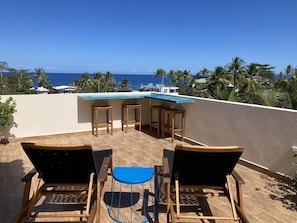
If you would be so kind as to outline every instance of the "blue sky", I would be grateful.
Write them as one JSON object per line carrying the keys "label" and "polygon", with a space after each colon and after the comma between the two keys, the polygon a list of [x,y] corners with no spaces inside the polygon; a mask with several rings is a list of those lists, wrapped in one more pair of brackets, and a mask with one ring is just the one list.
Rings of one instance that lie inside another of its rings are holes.
{"label": "blue sky", "polygon": [[42,68],[47,72],[104,72],[109,71],[115,74],[134,73],[138,74],[147,73],[152,73],[157,69],[162,68],[166,70],[190,70],[193,75],[203,68],[214,70],[215,66],[229,64],[236,55],[241,58],[248,64],[253,62],[266,63],[276,67],[275,72],[283,71],[287,65],[297,66],[297,0],[291,0],[43,0],[1,0],[1,8],[0,61],[6,61],[10,67],[18,69],[27,69]]}

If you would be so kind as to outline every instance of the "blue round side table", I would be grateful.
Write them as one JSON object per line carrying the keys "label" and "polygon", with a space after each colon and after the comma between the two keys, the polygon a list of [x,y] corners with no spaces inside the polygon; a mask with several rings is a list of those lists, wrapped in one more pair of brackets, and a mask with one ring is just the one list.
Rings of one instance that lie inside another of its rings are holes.
{"label": "blue round side table", "polygon": [[[109,216],[116,222],[120,223],[124,223],[124,221],[119,219],[120,214],[121,210],[122,194],[124,193],[122,190],[122,184],[130,185],[130,205],[129,203],[130,209],[130,222],[136,222],[133,219],[133,214],[132,206],[136,204],[133,200],[133,185],[142,184],[142,200],[143,198],[142,207],[142,215],[144,220],[140,223],[148,222],[147,215],[147,208],[144,201],[145,197],[145,193],[144,184],[150,182],[150,191],[153,195],[153,187],[151,181],[154,175],[154,169],[150,167],[140,167],[126,166],[124,167],[115,167],[113,171],[113,175],[111,192],[111,196],[110,205],[108,209]],[[111,211],[114,206],[115,188],[115,184],[116,182],[120,183],[120,189],[118,193],[117,216],[114,216]],[[153,219],[156,215],[155,212],[156,208],[154,204],[153,209]],[[156,202],[155,196],[153,199],[154,203]]]}

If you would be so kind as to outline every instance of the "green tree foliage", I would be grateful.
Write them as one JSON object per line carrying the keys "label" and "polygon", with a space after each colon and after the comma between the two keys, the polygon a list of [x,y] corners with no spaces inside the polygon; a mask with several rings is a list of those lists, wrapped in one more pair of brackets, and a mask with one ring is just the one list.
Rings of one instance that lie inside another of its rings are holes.
{"label": "green tree foliage", "polygon": [[[191,95],[231,101],[262,105],[297,109],[297,71],[290,65],[288,65],[284,72],[288,78],[284,77],[283,73],[279,73],[280,79],[275,79],[276,75],[274,71],[274,67],[267,64],[251,63],[246,65],[245,61],[238,57],[232,59],[231,63],[225,66],[217,66],[213,72],[204,68],[195,75],[188,88],[191,88]],[[209,77],[206,83],[198,84],[200,79],[205,76]]]}
{"label": "green tree foliage", "polygon": [[11,126],[13,117],[13,115],[16,111],[16,104],[12,97],[10,97],[3,102],[2,101],[0,96],[0,129],[2,130],[10,126]]}
{"label": "green tree foliage", "polygon": [[30,77],[28,73],[28,70],[23,70],[25,69],[18,70],[11,68],[9,68],[9,75],[5,75],[7,87],[7,94],[17,94],[30,93],[30,88],[33,87],[33,81]]}
{"label": "green tree foliage", "polygon": [[154,75],[155,77],[160,78],[161,78],[162,81],[161,82],[162,85],[164,85],[164,78],[167,77],[167,73],[164,69],[160,68],[161,69],[157,69]]}
{"label": "green tree foliage", "polygon": [[[163,68],[157,69],[154,75],[162,78],[162,84],[164,84],[164,78],[168,77],[171,85],[178,87],[180,94],[239,102],[287,108],[297,109],[297,69],[289,64],[284,71],[278,74],[279,78],[275,78],[274,67],[268,64],[252,63],[246,64],[244,60],[239,57],[234,57],[229,64],[222,66],[216,66],[214,70],[202,69],[194,76],[187,70],[171,70],[167,73]],[[4,61],[0,63],[0,94],[10,94],[29,93],[30,89],[33,85],[33,79],[40,86],[51,89],[50,81],[42,68],[36,68],[32,78],[28,74],[28,70],[18,70],[9,67],[7,63]],[[78,87],[78,92],[110,92],[115,91],[116,83],[112,73],[110,72],[102,73],[98,72],[92,75],[86,72],[82,74],[81,79],[74,81],[73,85]],[[131,84],[125,78],[117,84],[122,88],[127,87]],[[2,73],[6,70],[10,75]]]}
{"label": "green tree foliage", "polygon": [[176,70],[178,71],[171,70],[168,74],[168,75],[170,79],[170,84],[179,88],[179,93],[182,94],[188,94],[192,91],[191,90],[189,87],[190,83],[191,85],[192,76],[190,72],[191,71],[186,70],[182,71],[180,70]]}
{"label": "green tree foliage", "polygon": [[74,86],[78,87],[80,92],[113,92],[115,89],[115,80],[112,73],[110,72],[106,72],[105,74],[98,72],[93,75],[90,74],[86,72],[81,75],[82,79],[80,80],[75,80],[74,82]]}
{"label": "green tree foliage", "polygon": [[120,81],[119,82],[118,84],[120,88],[129,88],[131,85],[130,81],[126,78],[124,78]]}
{"label": "green tree foliage", "polygon": [[[7,63],[5,62],[0,62],[0,93],[4,95],[5,94],[21,94],[28,93],[30,92],[30,88],[33,87],[33,81],[28,73],[28,70],[22,69],[19,70],[9,67]],[[5,75],[2,71],[6,71]]]}
{"label": "green tree foliage", "polygon": [[38,87],[51,88],[50,82],[45,72],[42,68],[35,68],[35,71],[33,75],[33,78],[36,80]]}

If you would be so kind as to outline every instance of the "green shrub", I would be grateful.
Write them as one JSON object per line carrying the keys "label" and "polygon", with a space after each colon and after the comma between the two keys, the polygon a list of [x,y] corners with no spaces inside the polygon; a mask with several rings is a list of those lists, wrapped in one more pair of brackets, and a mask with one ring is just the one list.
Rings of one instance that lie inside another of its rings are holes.
{"label": "green shrub", "polygon": [[3,103],[0,96],[0,129],[4,130],[6,128],[12,125],[13,117],[13,115],[16,111],[16,104],[12,97],[7,98]]}

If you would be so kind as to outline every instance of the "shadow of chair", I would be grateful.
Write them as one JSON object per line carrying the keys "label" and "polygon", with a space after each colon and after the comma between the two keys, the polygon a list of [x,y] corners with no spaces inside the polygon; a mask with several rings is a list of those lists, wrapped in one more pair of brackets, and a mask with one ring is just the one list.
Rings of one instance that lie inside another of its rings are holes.
{"label": "shadow of chair", "polygon": [[26,143],[21,143],[24,150],[34,167],[22,180],[25,184],[23,197],[22,208],[14,220],[15,223],[20,222],[48,221],[53,222],[100,222],[100,205],[102,189],[107,178],[108,169],[112,170],[112,150],[93,151],[91,145],[58,145]]}
{"label": "shadow of chair", "polygon": [[[220,220],[238,222],[249,222],[243,211],[242,188],[241,186],[244,182],[234,170],[234,168],[238,161],[244,149],[245,148],[237,146],[221,147],[212,147],[188,145],[176,145],[175,151],[164,150],[163,157],[163,179],[166,186],[167,208],[167,222],[178,222],[182,219],[200,219],[201,221],[208,220],[212,222],[216,220]],[[210,197],[215,199],[222,196],[227,197],[230,204],[226,216],[221,216],[222,211],[216,212],[215,217],[212,212],[211,205],[206,202]],[[231,182],[231,176],[233,177],[236,189],[236,197],[233,196]],[[206,206],[206,210],[202,208]]]}

